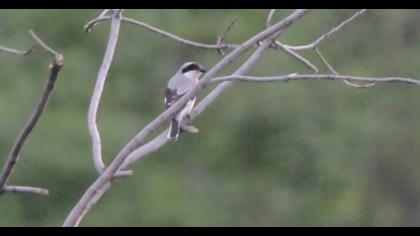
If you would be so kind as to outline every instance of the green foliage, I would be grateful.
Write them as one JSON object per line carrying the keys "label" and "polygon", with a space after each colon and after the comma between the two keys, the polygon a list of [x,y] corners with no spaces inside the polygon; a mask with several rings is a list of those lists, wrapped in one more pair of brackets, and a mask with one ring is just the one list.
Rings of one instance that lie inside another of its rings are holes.
{"label": "green foliage", "polygon": [[[418,88],[397,84],[380,85],[367,89],[353,89],[339,82],[323,81],[301,81],[275,84],[237,84],[223,95],[196,120],[195,125],[201,129],[199,135],[188,134],[133,166],[135,176],[118,180],[86,217],[82,226],[413,226],[420,222],[419,179],[420,148],[418,144],[420,131],[418,102],[420,98]],[[104,51],[110,23],[101,23],[89,34],[83,32],[83,25],[100,12],[93,10],[0,10],[0,44],[21,49],[29,48],[31,43],[27,30],[32,29],[50,45],[65,55],[65,64],[47,109],[23,150],[10,183],[46,187],[52,194],[47,197],[28,196],[7,194],[0,197],[0,226],[59,226],[86,189],[96,177],[91,157],[91,146],[86,123],[88,104]],[[99,111],[98,122],[102,137],[104,158],[108,164],[128,140],[163,110],[162,93],[169,77],[185,60],[195,60],[209,68],[220,59],[218,52],[187,47],[134,26],[123,24],[115,56],[106,85]],[[419,15],[417,10],[370,10],[320,46],[324,54],[340,73],[364,76],[403,76],[417,78],[420,47]],[[4,161],[15,139],[33,108],[47,79],[50,56],[38,51],[26,57],[18,57],[0,53],[0,166]],[[127,10],[124,14],[190,39],[213,44],[235,16],[238,21],[226,40],[231,43],[240,43],[265,27],[266,10]],[[310,42],[352,14],[354,10],[314,10],[282,35],[281,41],[295,45]],[[310,73],[308,69],[280,51],[269,51],[252,71],[251,75],[273,75],[296,72]],[[273,20],[279,20],[291,10],[280,10]],[[321,65],[314,52],[305,52],[306,56]],[[235,69],[236,62],[226,73]]]}

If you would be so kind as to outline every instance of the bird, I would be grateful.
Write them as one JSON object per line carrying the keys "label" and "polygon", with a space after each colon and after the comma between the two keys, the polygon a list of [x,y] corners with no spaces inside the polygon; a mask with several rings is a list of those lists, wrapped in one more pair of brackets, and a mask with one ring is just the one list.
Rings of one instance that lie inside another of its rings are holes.
{"label": "bird", "polygon": [[[197,62],[190,61],[183,64],[178,70],[170,79],[167,84],[166,89],[164,94],[164,98],[165,110],[170,107],[183,96],[191,90],[192,90],[202,76],[207,70]],[[181,131],[183,131],[183,127],[181,127],[183,119],[187,116],[189,117],[192,110],[196,101],[196,97],[192,97],[186,104],[171,120],[170,128],[166,138],[178,140],[177,139]],[[191,130],[197,129],[194,127],[190,126]]]}

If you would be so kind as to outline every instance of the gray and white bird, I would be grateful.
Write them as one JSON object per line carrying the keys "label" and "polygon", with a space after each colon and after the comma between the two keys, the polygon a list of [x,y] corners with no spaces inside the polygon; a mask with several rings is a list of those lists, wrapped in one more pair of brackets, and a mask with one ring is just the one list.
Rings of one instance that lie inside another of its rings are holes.
{"label": "gray and white bird", "polygon": [[[195,62],[185,62],[180,68],[171,78],[168,83],[166,88],[164,97],[165,109],[167,109],[170,107],[184,95],[190,91],[199,81],[199,78],[207,71],[201,65]],[[184,118],[189,115],[193,108],[196,100],[196,96],[186,103],[185,107],[172,118],[171,122],[170,129],[167,136],[170,139],[177,139],[179,135],[182,130],[181,125]]]}

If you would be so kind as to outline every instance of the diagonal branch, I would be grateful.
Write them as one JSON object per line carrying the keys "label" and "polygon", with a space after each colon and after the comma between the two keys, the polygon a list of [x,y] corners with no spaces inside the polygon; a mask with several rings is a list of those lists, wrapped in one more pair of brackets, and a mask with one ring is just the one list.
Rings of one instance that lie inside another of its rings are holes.
{"label": "diagonal branch", "polygon": [[[332,74],[337,75],[339,74],[328,62],[317,47],[315,47],[315,51],[322,61],[328,68],[332,73]],[[356,88],[364,88],[371,87],[375,85],[376,84],[372,82],[365,84],[356,84],[352,82],[349,80],[346,79],[341,81],[345,83],[345,84]]]}
{"label": "diagonal branch", "polygon": [[16,141],[9,155],[5,165],[0,176],[0,189],[3,189],[2,193],[11,192],[31,192],[26,188],[16,188],[6,186],[9,179],[16,164],[21,150],[23,146],[29,135],[36,125],[43,112],[46,105],[54,87],[56,81],[59,73],[63,65],[64,61],[64,57],[60,54],[53,50],[49,47],[32,31],[29,32],[33,38],[38,45],[53,54],[54,58],[50,67],[50,71],[49,78],[40,99],[27,123],[19,136]]}
{"label": "diagonal branch", "polygon": [[50,47],[37,36],[33,30],[30,30],[29,32],[31,36],[36,43],[36,44],[42,48],[46,51],[50,53],[53,57],[59,57],[60,54],[56,51]]}
{"label": "diagonal branch", "polygon": [[267,15],[266,26],[267,28],[271,26],[271,22],[272,18],[274,15],[276,11],[276,9],[270,9],[268,16]]}
{"label": "diagonal branch", "polygon": [[[112,10],[112,15],[111,28],[108,41],[106,51],[103,60],[102,64],[98,73],[96,82],[95,86],[90,102],[87,121],[88,121],[88,128],[90,136],[91,136],[92,144],[93,161],[96,169],[99,174],[102,173],[105,168],[105,165],[102,159],[101,146],[101,140],[99,132],[97,125],[97,113],[103,90],[109,69],[111,65],[115,49],[117,44],[119,33],[121,18],[121,10]],[[123,176],[132,175],[131,171],[118,173]],[[101,13],[104,14],[105,11]]]}
{"label": "diagonal branch", "polygon": [[328,62],[317,47],[315,47],[315,50],[317,54],[324,64],[325,64],[332,74],[337,75],[339,74]]}
{"label": "diagonal branch", "polygon": [[[217,44],[218,45],[222,45],[224,42],[228,34],[231,30],[236,22],[238,18],[234,18],[222,35],[218,37]],[[225,54],[222,49],[217,49],[217,50],[221,56],[224,56]]]}
{"label": "diagonal branch", "polygon": [[275,41],[274,44],[282,50],[299,61],[303,64],[308,68],[312,70],[316,73],[318,73],[318,68],[314,65],[307,59],[302,56],[296,52],[290,49],[285,45],[277,41]]}
{"label": "diagonal branch", "polygon": [[366,11],[366,9],[362,9],[357,12],[349,18],[337,26],[333,28],[329,31],[321,36],[317,39],[311,43],[304,45],[299,46],[295,46],[287,45],[288,48],[294,50],[302,50],[313,49],[319,45],[320,43],[329,38],[334,34],[338,32],[339,30],[362,14]]}
{"label": "diagonal branch", "polygon": [[[281,21],[269,28],[257,34],[245,42],[239,47],[232,51],[211,69],[204,76],[196,86],[191,91],[186,94],[173,105],[157,117],[144,128],[123,148],[113,161],[88,189],[70,213],[64,223],[64,226],[77,226],[83,217],[104,192],[109,188],[110,184],[116,173],[121,167],[126,160],[129,154],[133,152],[137,148],[144,143],[145,139],[155,130],[161,126],[184,106],[188,100],[197,95],[213,77],[260,41],[277,34],[289,26],[295,21],[304,15],[309,10],[296,10],[295,12]],[[271,38],[270,42],[266,43],[265,47],[269,47],[271,44]],[[259,48],[255,51],[259,53]]]}

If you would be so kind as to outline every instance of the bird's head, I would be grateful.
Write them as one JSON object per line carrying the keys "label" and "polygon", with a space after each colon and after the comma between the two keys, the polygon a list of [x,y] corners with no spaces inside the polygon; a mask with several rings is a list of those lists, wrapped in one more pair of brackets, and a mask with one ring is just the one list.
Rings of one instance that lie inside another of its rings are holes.
{"label": "bird's head", "polygon": [[180,70],[183,75],[189,78],[196,79],[200,78],[207,70],[199,64],[195,62],[186,62],[181,66]]}

